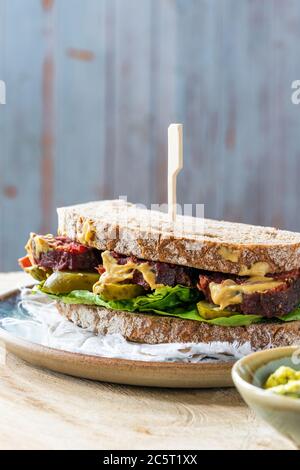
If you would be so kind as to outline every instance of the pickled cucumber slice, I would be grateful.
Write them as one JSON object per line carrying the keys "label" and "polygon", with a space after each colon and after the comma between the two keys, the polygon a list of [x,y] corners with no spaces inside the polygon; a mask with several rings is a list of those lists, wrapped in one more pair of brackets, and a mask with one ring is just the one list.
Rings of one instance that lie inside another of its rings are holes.
{"label": "pickled cucumber slice", "polygon": [[51,275],[52,270],[46,270],[42,269],[37,266],[30,266],[32,267],[25,268],[24,271],[30,275],[36,280],[41,282],[42,281],[46,280],[50,273]]}
{"label": "pickled cucumber slice", "polygon": [[51,294],[64,294],[72,292],[74,290],[85,290],[92,291],[94,284],[98,281],[100,276],[99,273],[70,272],[56,271],[51,275],[47,278],[43,286],[43,290]]}
{"label": "pickled cucumber slice", "polygon": [[207,320],[216,319],[216,318],[225,317],[230,317],[239,314],[239,312],[235,312],[227,310],[221,310],[216,306],[205,301],[199,301],[197,304],[197,308],[199,313],[201,317]]}
{"label": "pickled cucumber slice", "polygon": [[145,291],[142,286],[134,284],[115,284],[111,283],[105,284],[97,283],[94,287],[93,292],[100,295],[103,299],[107,301],[114,300],[122,300],[134,298],[145,293]]}

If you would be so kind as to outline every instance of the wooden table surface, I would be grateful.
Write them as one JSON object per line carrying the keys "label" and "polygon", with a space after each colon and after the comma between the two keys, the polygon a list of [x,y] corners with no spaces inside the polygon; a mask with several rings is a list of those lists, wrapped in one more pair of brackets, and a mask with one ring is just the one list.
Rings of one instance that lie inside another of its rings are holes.
{"label": "wooden table surface", "polygon": [[[243,402],[235,389],[179,390],[150,389],[93,382],[70,377],[33,367],[10,354],[6,354],[0,342],[0,449],[208,449],[293,449],[287,441],[256,417]],[[19,273],[0,274],[0,294],[25,282],[26,277]]]}

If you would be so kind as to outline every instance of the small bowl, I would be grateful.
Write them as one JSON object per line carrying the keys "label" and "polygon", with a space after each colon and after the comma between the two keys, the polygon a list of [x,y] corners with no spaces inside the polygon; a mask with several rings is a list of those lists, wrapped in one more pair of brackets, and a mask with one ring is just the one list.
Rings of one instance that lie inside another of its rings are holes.
{"label": "small bowl", "polygon": [[257,352],[243,358],[236,362],[232,370],[232,376],[234,383],[244,400],[254,411],[274,428],[290,440],[300,449],[300,399],[277,395],[263,389],[263,386],[269,376],[279,367],[283,365],[291,367],[296,370],[300,370],[300,346],[292,346],[290,347],[278,348]]}

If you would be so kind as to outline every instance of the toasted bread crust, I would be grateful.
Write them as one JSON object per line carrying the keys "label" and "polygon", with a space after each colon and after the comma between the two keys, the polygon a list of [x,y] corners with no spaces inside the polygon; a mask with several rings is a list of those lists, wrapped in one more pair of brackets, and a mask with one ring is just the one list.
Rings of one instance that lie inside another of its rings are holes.
{"label": "toasted bread crust", "polygon": [[57,308],[60,313],[78,326],[91,329],[97,335],[103,335],[116,333],[120,334],[128,340],[134,342],[151,344],[168,343],[209,343],[213,341],[227,342],[232,343],[236,341],[241,344],[249,342],[254,350],[258,350],[273,347],[289,346],[299,341],[300,335],[300,320],[289,323],[281,323],[277,322],[239,327],[223,327],[190,320],[186,320],[149,314],[137,313],[109,310],[105,308],[92,306],[65,304],[57,301]]}
{"label": "toasted bread crust", "polygon": [[[300,234],[271,228],[206,219],[200,219],[184,216],[178,216],[176,225],[172,224],[165,213],[138,209],[133,205],[121,200],[115,201],[101,201],[58,209],[59,226],[58,232],[88,246],[103,250],[109,249],[125,255],[133,255],[147,260],[158,261],[193,267],[206,270],[237,274],[259,262],[268,264],[268,272],[275,273],[293,270],[300,267]],[[90,228],[87,234],[86,227]]]}

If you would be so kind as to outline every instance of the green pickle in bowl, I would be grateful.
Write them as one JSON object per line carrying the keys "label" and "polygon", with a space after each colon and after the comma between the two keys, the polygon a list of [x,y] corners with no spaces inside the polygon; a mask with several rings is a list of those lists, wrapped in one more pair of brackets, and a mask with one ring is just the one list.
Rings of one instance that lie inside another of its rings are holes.
{"label": "green pickle in bowl", "polygon": [[270,375],[265,384],[265,389],[273,393],[284,396],[295,398],[300,398],[300,372],[290,367],[284,366],[280,366],[275,372]]}

